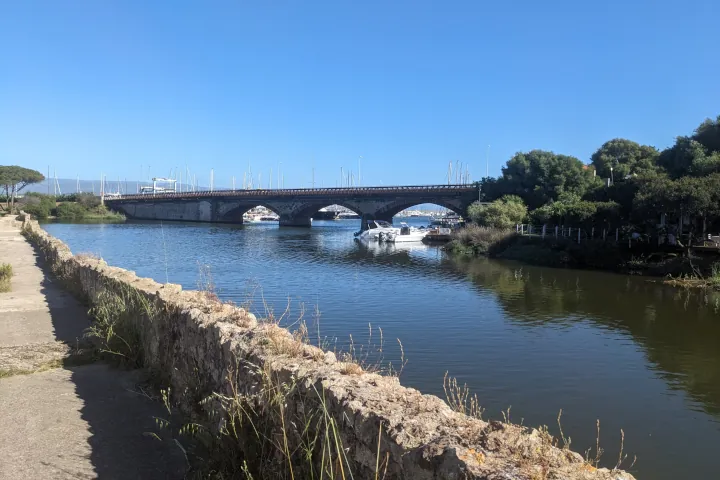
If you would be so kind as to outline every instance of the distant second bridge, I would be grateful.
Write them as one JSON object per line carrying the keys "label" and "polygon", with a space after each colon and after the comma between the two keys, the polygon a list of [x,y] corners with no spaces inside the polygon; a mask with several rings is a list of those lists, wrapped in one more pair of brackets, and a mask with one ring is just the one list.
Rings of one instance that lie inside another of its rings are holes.
{"label": "distant second bridge", "polygon": [[243,214],[254,207],[263,206],[279,215],[280,226],[309,227],[314,214],[322,208],[336,204],[355,212],[362,217],[362,225],[364,229],[368,220],[379,220],[392,221],[393,216],[406,209],[419,204],[436,204],[464,216],[470,204],[479,199],[479,191],[477,185],[458,185],[396,186],[306,189],[278,189],[232,190],[124,195],[105,199],[106,206],[123,214],[132,219],[230,223],[239,224],[243,223]]}

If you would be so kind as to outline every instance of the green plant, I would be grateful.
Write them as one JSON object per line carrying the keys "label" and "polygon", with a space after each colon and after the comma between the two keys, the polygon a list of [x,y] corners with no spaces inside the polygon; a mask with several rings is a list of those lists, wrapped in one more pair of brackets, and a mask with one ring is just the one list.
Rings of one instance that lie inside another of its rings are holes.
{"label": "green plant", "polygon": [[711,265],[711,272],[708,278],[708,284],[714,288],[720,288],[720,262],[716,262]]}
{"label": "green plant", "polygon": [[6,263],[0,263],[0,292],[6,292],[10,291],[11,287],[11,279],[13,274],[13,270],[11,265]]}
{"label": "green plant", "polygon": [[520,197],[513,195],[506,195],[501,198],[489,204],[474,203],[468,209],[468,215],[472,221],[482,226],[500,229],[509,229],[517,224],[522,223],[527,215],[527,208],[523,201]]}
{"label": "green plant", "polygon": [[458,230],[453,233],[453,240],[446,248],[457,253],[461,253],[475,255],[494,255],[502,251],[518,237],[514,231],[509,229],[501,229],[483,226],[473,225],[469,225],[466,227]]}
{"label": "green plant", "polygon": [[86,332],[86,336],[99,342],[99,351],[110,358],[130,367],[142,367],[143,353],[140,335],[134,323],[141,318],[152,318],[156,313],[156,309],[147,298],[132,287],[122,284],[118,284],[101,290],[93,303],[90,314],[93,318],[93,322]]}
{"label": "green plant", "polygon": [[81,220],[85,218],[87,214],[87,210],[81,205],[77,203],[68,202],[62,203],[56,208],[57,214],[57,218],[65,220]]}

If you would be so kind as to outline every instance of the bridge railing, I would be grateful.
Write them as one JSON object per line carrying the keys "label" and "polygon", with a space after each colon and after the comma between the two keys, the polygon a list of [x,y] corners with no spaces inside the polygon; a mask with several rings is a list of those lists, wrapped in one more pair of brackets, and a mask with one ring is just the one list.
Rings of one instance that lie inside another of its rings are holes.
{"label": "bridge railing", "polygon": [[117,195],[105,198],[105,201],[161,198],[165,199],[182,198],[213,197],[251,197],[306,196],[325,195],[334,196],[382,194],[433,193],[468,192],[478,190],[475,185],[462,184],[458,185],[452,184],[448,185],[397,186],[363,187],[340,187],[324,188],[268,189],[212,190],[206,190],[194,192],[153,193]]}

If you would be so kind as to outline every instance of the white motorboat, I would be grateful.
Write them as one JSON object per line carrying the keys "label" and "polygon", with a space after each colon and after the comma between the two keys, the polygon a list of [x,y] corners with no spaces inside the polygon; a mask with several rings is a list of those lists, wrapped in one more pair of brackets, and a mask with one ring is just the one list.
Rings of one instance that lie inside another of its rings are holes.
{"label": "white motorboat", "polygon": [[362,241],[385,241],[390,236],[400,232],[400,228],[394,227],[388,222],[380,220],[372,220],[367,222],[367,229],[356,233],[355,238]]}
{"label": "white motorboat", "polygon": [[398,232],[394,233],[389,233],[386,238],[385,241],[393,243],[399,243],[420,242],[424,239],[428,232],[423,229],[419,229],[411,227],[405,223],[401,223],[401,226]]}

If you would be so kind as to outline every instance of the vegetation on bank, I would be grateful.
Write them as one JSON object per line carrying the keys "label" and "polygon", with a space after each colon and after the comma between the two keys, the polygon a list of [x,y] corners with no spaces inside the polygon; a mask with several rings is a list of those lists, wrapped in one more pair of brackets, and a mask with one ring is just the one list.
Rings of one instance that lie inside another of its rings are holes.
{"label": "vegetation on bank", "polygon": [[[499,178],[484,178],[480,183],[483,202],[493,202],[489,205],[476,204],[468,210],[469,218],[480,225],[507,228],[517,223],[552,224],[579,227],[586,230],[594,228],[598,231],[625,228],[655,237],[671,232],[687,245],[694,243],[700,233],[720,231],[720,115],[715,120],[707,119],[696,128],[692,135],[677,137],[675,144],[663,151],[625,139],[612,139],[602,145],[591,157],[587,165],[577,158],[548,151],[538,150],[517,153],[506,163]],[[664,227],[660,228],[662,215],[666,221]]]}
{"label": "vegetation on bank", "polygon": [[13,275],[13,270],[11,265],[6,263],[0,263],[0,293],[10,291],[11,287],[11,279]]}
{"label": "vegetation on bank", "polygon": [[99,219],[120,221],[126,219],[123,215],[109,210],[100,203],[100,198],[88,193],[68,195],[61,197],[50,196],[37,193],[29,193],[18,201],[18,208],[30,214],[35,218],[43,220],[51,217],[55,217],[62,220],[69,220],[73,221]]}
{"label": "vegetation on bank", "polygon": [[[707,242],[706,232],[720,232],[720,115],[714,120],[704,120],[690,136],[678,137],[674,145],[662,151],[624,139],[612,139],[601,146],[591,157],[588,166],[575,157],[539,150],[515,154],[506,164],[499,178],[485,178],[480,183],[483,203],[477,202],[468,208],[468,217],[475,225],[455,233],[447,249],[452,252],[518,260],[537,265],[588,268],[674,277],[667,282],[679,285],[720,288],[720,263],[716,263],[720,250],[707,257],[695,255],[692,247]],[[525,236],[515,232],[516,224],[551,225],[545,235]],[[555,233],[556,225],[567,231],[567,226],[580,233],[583,242]],[[643,237],[644,241],[626,242],[630,234]],[[614,242],[616,230],[621,242]]]}

